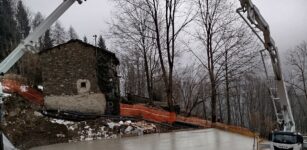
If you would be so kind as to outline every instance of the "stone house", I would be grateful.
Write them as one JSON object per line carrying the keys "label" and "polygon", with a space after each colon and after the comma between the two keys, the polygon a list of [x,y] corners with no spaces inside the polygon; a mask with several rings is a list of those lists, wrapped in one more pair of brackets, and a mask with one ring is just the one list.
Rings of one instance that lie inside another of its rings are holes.
{"label": "stone house", "polygon": [[119,114],[119,99],[120,95],[119,88],[119,79],[117,75],[117,68],[119,64],[119,60],[116,58],[115,54],[107,50],[99,48],[79,40],[71,40],[66,43],[44,50],[39,54],[40,56],[42,76],[42,82],[44,89],[45,103],[46,109],[77,112],[103,114]]}

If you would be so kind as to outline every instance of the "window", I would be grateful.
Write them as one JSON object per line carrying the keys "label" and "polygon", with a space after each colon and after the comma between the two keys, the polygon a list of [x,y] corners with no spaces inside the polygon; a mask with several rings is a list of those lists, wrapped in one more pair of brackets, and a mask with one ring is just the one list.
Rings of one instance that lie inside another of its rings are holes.
{"label": "window", "polygon": [[86,88],[86,82],[81,82],[81,88]]}
{"label": "window", "polygon": [[87,79],[78,79],[76,84],[78,93],[80,94],[89,93],[91,88],[91,84],[89,80]]}
{"label": "window", "polygon": [[287,144],[296,144],[297,142],[297,137],[298,136],[289,134],[285,134],[279,133],[281,134],[275,134],[273,138],[273,142]]}

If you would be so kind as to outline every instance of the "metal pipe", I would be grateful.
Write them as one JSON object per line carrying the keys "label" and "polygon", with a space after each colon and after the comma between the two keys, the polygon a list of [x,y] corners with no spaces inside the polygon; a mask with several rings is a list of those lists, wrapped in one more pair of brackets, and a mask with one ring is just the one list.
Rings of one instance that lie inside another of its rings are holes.
{"label": "metal pipe", "polygon": [[260,36],[255,30],[252,26],[240,12],[244,9],[242,8],[238,8],[236,11],[239,15],[246,23],[256,35],[265,46],[265,42],[264,41]]}
{"label": "metal pipe", "polygon": [[22,57],[25,53],[25,51],[37,52],[37,50],[33,49],[25,49],[33,47],[34,42],[38,40],[39,37],[43,35],[58,18],[70,7],[71,7],[76,0],[66,0],[60,5],[36,28],[33,32],[28,35],[28,37],[23,40],[1,63],[0,66],[0,73],[5,73]]}
{"label": "metal pipe", "polygon": [[261,58],[262,56],[262,60],[264,67],[267,80],[268,78],[269,80],[268,75],[267,69],[265,64],[263,52],[267,49],[262,49],[264,50],[260,50]]}

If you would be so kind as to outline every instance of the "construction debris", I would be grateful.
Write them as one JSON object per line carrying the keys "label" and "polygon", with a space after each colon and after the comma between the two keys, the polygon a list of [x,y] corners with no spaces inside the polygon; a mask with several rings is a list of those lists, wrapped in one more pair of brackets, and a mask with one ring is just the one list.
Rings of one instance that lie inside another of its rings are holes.
{"label": "construction debris", "polygon": [[139,136],[144,134],[155,133],[158,131],[156,126],[152,123],[148,123],[144,121],[133,122],[128,120],[128,121],[123,122],[125,121],[114,122],[110,120],[100,119],[88,121],[76,122],[67,121],[55,119],[51,119],[50,122],[65,125],[72,137],[68,142],[87,141],[94,140],[107,139],[120,137],[133,136]]}
{"label": "construction debris", "polygon": [[100,118],[91,120],[76,122],[52,118],[42,115],[39,107],[32,105],[28,102],[17,96],[14,95],[5,101],[5,121],[0,125],[3,131],[11,142],[19,149],[28,149],[32,147],[61,143],[97,140],[131,136],[139,136],[146,134],[164,132],[170,131],[170,128],[161,126],[161,124],[155,124],[155,123],[137,120],[129,120],[118,117],[117,119],[107,118]]}

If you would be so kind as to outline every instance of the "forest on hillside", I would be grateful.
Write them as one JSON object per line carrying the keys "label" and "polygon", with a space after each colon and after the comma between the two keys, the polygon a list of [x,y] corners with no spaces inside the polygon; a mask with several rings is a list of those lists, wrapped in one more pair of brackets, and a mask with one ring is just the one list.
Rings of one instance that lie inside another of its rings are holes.
{"label": "forest on hillside", "polygon": [[[267,51],[263,51],[263,60],[260,53],[263,47],[256,37],[235,11],[239,4],[226,0],[194,0],[190,1],[182,0],[114,0],[116,12],[112,18],[109,29],[104,36],[100,35],[98,39],[98,46],[107,50],[104,39],[112,44],[108,49],[115,52],[120,59],[120,70],[122,95],[129,94],[145,97],[151,100],[165,100],[172,111],[174,104],[180,105],[182,113],[188,116],[196,116],[213,121],[242,126],[264,134],[276,127],[276,118],[268,88],[275,88],[273,72]],[[31,14],[26,6],[19,0],[0,0],[0,59],[2,60],[31,32],[43,21],[44,17],[41,13]],[[304,125],[307,121],[306,115],[307,97],[306,73],[307,69],[307,43],[299,41],[297,46],[288,52],[287,58],[283,60],[284,64],[290,72],[285,72],[287,87],[296,124],[299,131],[306,133],[307,129]],[[37,41],[37,48],[43,50],[66,42],[71,39],[79,39],[78,33],[71,25],[67,30],[58,22]],[[37,55],[29,53],[10,71],[27,77],[32,84],[37,84],[41,82],[40,68],[36,65],[39,61]],[[263,61],[269,71],[266,77]],[[82,40],[87,43],[87,37],[83,36]]]}

